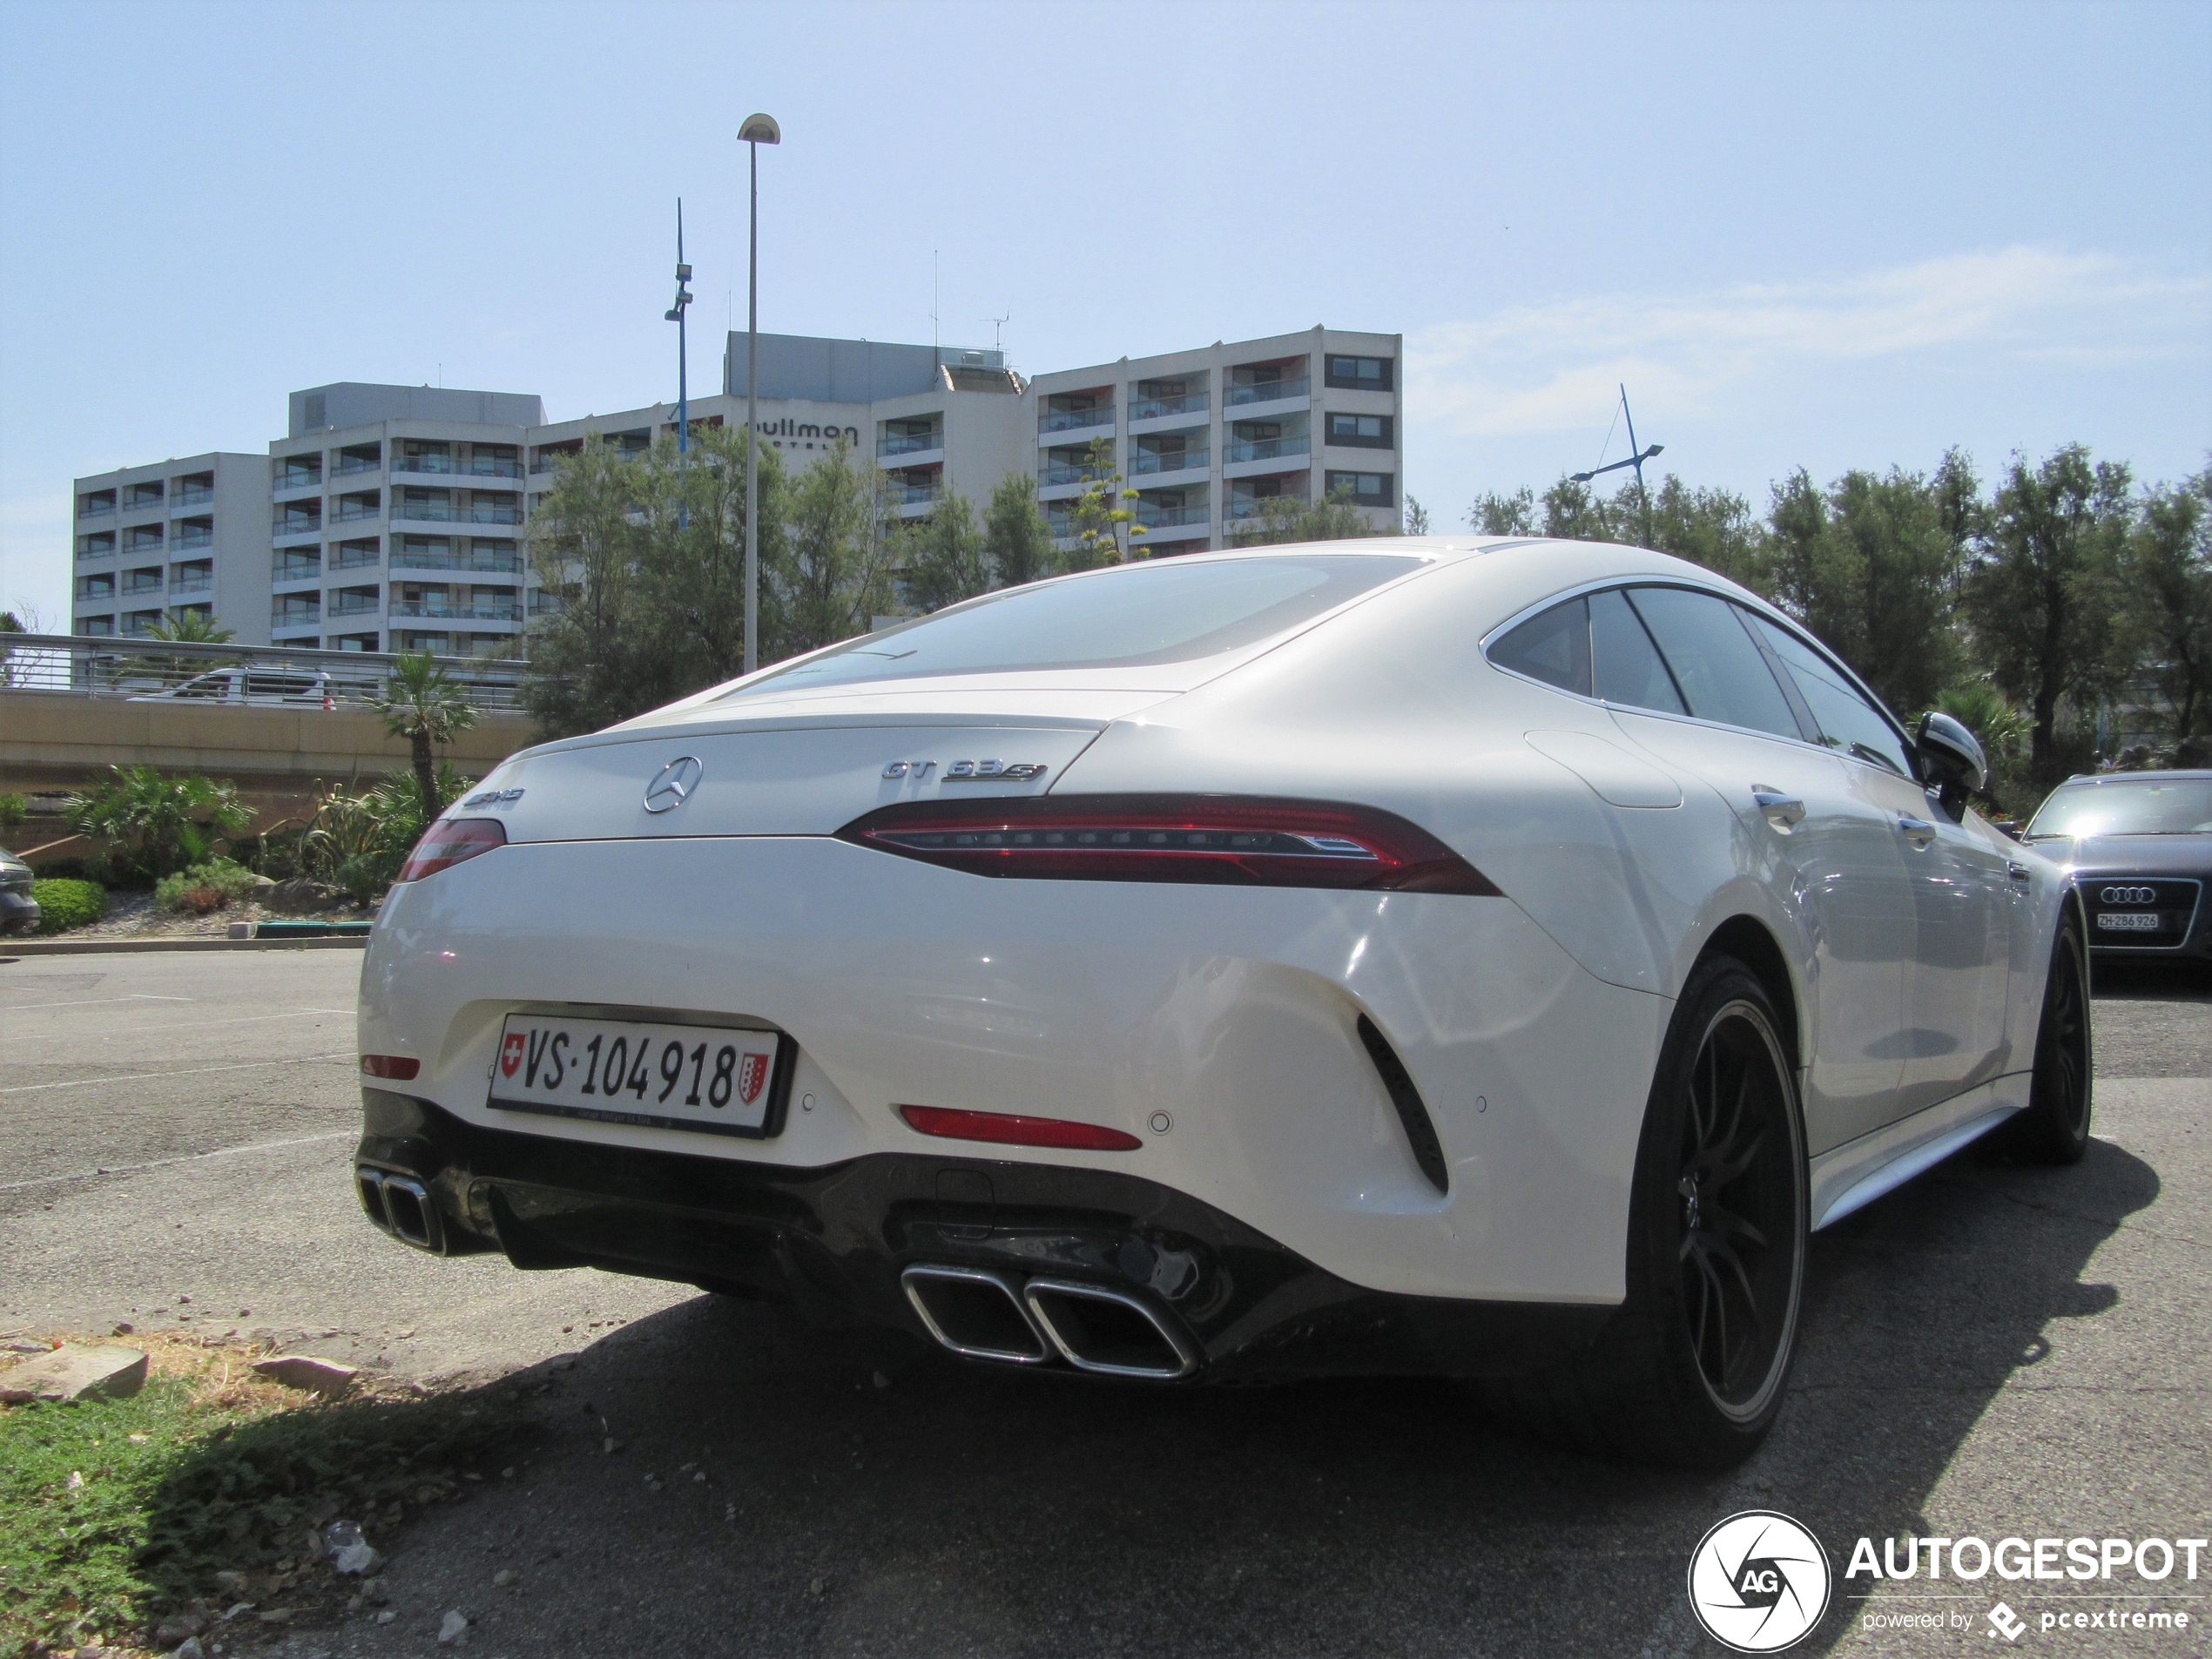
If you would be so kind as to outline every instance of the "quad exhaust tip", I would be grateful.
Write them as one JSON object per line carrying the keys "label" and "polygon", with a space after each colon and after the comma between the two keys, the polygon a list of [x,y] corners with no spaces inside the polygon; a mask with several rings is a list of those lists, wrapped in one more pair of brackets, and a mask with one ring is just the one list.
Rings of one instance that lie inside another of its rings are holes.
{"label": "quad exhaust tip", "polygon": [[1035,1278],[1022,1283],[986,1270],[919,1263],[903,1270],[901,1285],[927,1331],[942,1345],[966,1357],[1035,1366],[1061,1359],[1083,1372],[1163,1382],[1186,1377],[1197,1369],[1201,1358],[1190,1339],[1140,1298],[1127,1292],[1078,1281]]}
{"label": "quad exhaust tip", "polygon": [[367,1217],[377,1228],[403,1243],[432,1253],[443,1254],[442,1219],[426,1185],[415,1178],[363,1164],[355,1169],[356,1187]]}

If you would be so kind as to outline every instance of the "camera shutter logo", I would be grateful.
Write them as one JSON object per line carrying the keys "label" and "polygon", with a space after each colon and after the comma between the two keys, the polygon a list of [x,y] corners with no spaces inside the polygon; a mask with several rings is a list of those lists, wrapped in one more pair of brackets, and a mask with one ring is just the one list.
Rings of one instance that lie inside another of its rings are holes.
{"label": "camera shutter logo", "polygon": [[684,756],[668,763],[648,785],[644,799],[644,809],[650,813],[664,813],[683,805],[698,784],[703,773],[703,763],[695,756]]}
{"label": "camera shutter logo", "polygon": [[1816,1537],[1797,1521],[1773,1511],[1746,1511],[1729,1517],[1710,1529],[1692,1554],[1688,1581],[1689,1602],[1701,1627],[1715,1640],[1740,1653],[1776,1653],[1797,1642],[1816,1627],[1829,1605],[1833,1581],[1828,1559]]}

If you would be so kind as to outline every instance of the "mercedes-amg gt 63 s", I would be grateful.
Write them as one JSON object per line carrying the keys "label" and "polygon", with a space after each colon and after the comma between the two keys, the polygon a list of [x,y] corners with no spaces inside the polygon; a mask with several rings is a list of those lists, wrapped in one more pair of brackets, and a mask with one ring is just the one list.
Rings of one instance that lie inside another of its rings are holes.
{"label": "mercedes-amg gt 63 s", "polygon": [[366,959],[359,1024],[366,1116],[356,1184],[373,1222],[436,1254],[498,1251],[523,1269],[591,1265],[900,1328],[979,1361],[1169,1385],[1338,1372],[1453,1375],[1618,1453],[1717,1466],[1746,1455],[1774,1421],[1796,1346],[1808,1237],[1993,1130],[2033,1158],[2078,1160],[2089,1130],[2091,1062],[2084,918],[2060,867],[1969,811],[1986,765],[1973,736],[1939,714],[1909,735],[1851,671],[1784,614],[1696,566],[1635,549],[1552,541],[1420,538],[1281,547],[1143,562],[995,593],[764,670],[608,730],[516,754],[425,834],[381,909]]}

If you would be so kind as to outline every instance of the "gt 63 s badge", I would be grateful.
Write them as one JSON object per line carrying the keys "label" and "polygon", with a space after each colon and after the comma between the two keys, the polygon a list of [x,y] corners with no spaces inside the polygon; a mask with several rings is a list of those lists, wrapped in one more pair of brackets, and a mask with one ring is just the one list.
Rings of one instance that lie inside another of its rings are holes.
{"label": "gt 63 s badge", "polygon": [[[943,768],[941,781],[947,784],[1008,781],[1027,782],[1042,776],[1049,768],[1041,763],[1005,763],[996,759],[965,759],[954,760]],[[897,760],[887,764],[880,775],[887,779],[926,779],[939,765],[935,760]]]}

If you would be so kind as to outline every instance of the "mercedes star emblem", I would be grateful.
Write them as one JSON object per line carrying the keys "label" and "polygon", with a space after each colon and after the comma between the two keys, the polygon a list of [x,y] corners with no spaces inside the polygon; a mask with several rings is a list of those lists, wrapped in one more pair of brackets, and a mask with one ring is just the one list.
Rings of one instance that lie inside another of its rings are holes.
{"label": "mercedes star emblem", "polygon": [[684,756],[671,761],[663,767],[647,786],[644,798],[644,810],[651,813],[665,813],[683,805],[698,784],[703,774],[703,764],[698,757]]}

